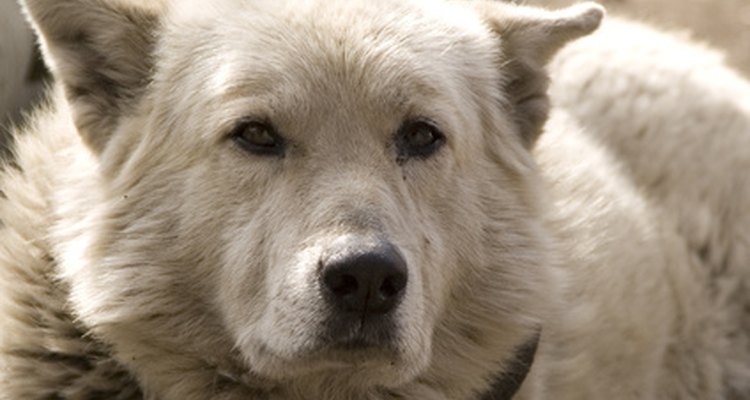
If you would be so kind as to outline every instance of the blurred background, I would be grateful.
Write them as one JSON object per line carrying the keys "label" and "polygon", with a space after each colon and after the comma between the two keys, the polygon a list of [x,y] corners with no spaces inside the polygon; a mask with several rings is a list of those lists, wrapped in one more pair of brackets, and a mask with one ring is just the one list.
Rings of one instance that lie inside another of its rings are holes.
{"label": "blurred background", "polygon": [[11,124],[19,122],[23,111],[29,108],[39,97],[42,90],[46,74],[34,45],[34,38],[15,0],[0,0],[0,158],[4,155],[7,149],[7,133]]}
{"label": "blurred background", "polygon": [[[670,31],[690,32],[690,37],[726,51],[728,63],[750,78],[750,0],[599,0],[612,15],[620,15],[643,21]],[[44,81],[48,78],[33,44],[33,36],[20,12],[15,0],[0,0],[0,156],[6,146],[8,127],[22,120],[23,111],[28,109],[39,97]],[[518,3],[549,7],[560,7],[574,3],[574,0],[509,0]]]}

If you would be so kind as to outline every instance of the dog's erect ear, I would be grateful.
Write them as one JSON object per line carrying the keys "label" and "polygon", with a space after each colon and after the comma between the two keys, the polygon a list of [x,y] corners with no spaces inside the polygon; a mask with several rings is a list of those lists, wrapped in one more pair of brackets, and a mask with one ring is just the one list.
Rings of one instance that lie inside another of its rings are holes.
{"label": "dog's erect ear", "polygon": [[547,95],[548,79],[545,66],[560,48],[570,41],[590,33],[597,29],[604,15],[604,8],[594,3],[583,3],[562,10],[552,11],[492,1],[475,1],[470,3],[498,36],[502,51],[501,67],[506,80],[503,90],[514,107],[515,118],[525,142],[530,148],[536,140],[546,119],[549,108],[549,100]]}
{"label": "dog's erect ear", "polygon": [[119,118],[131,108],[149,81],[152,68],[152,54],[158,22],[156,7],[148,8],[128,3],[124,0],[24,0],[24,9],[40,37],[45,59],[56,80],[61,82],[72,110],[75,124],[84,142],[95,152],[102,151]]}

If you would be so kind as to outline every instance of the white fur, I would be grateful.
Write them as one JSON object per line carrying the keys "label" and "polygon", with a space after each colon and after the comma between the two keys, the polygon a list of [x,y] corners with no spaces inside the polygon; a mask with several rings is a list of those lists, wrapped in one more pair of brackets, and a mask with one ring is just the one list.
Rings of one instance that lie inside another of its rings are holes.
{"label": "white fur", "polygon": [[[622,149],[586,132],[589,121],[552,88],[561,109],[554,111],[539,137],[547,112],[545,64],[560,46],[595,29],[603,12],[591,3],[556,13],[492,2],[362,1],[219,1],[136,4],[95,0],[26,1],[58,85],[17,142],[16,164],[2,174],[0,257],[0,399],[43,397],[137,399],[476,399],[489,388],[489,381],[508,369],[517,348],[542,329],[539,353],[519,397],[525,399],[718,399],[733,390],[741,399],[748,361],[727,356],[745,344],[746,334],[735,322],[747,298],[717,296],[716,284],[741,285],[748,268],[741,249],[719,283],[689,241],[683,220],[666,210],[674,206],[643,188]],[[401,251],[408,266],[408,286],[393,316],[397,329],[389,348],[344,349],[320,335],[332,313],[319,288],[318,266],[327,250],[338,243],[360,243],[384,237]],[[409,118],[429,118],[447,135],[446,145],[428,159],[398,159],[395,134]],[[289,143],[283,158],[244,152],[228,135],[244,117],[271,121]],[[555,77],[578,94],[589,93],[564,71],[565,55],[555,60]],[[710,252],[742,245],[743,229],[736,225],[730,236],[708,244]],[[732,131],[732,157],[747,164],[748,155],[738,146],[748,132]],[[747,194],[731,199],[736,219],[747,209]],[[633,76],[649,80],[649,68],[630,60]],[[673,115],[664,109],[642,123],[669,120]],[[593,58],[591,71],[606,70],[609,60]],[[651,143],[669,153],[675,138]],[[674,85],[684,84],[677,73],[660,78]],[[605,101],[608,94],[594,91],[589,104]],[[725,174],[703,180],[709,190]],[[668,190],[687,194],[689,188],[675,183]],[[621,101],[637,102],[638,94],[624,94]],[[566,53],[571,63],[588,53]]]}
{"label": "white fur", "polygon": [[[552,80],[551,95],[555,105],[566,110],[593,135],[593,140],[609,149],[622,161],[627,176],[649,201],[662,218],[679,233],[682,245],[686,247],[696,275],[707,284],[705,290],[714,308],[710,317],[682,327],[679,335],[690,339],[695,345],[673,343],[674,369],[683,369],[683,375],[703,373],[710,387],[732,386],[724,396],[742,398],[750,393],[750,347],[746,332],[750,331],[750,315],[747,310],[750,275],[750,212],[750,182],[747,176],[750,166],[750,84],[735,72],[726,67],[720,54],[701,45],[689,43],[685,33],[668,35],[632,22],[612,20],[596,34],[572,44],[561,52],[551,66]],[[710,346],[715,360],[704,360],[699,368],[690,369],[691,361],[684,346]],[[695,382],[684,382],[678,397],[683,398],[700,391]],[[686,298],[682,301],[693,303],[695,299]],[[690,308],[706,307],[691,303]]]}

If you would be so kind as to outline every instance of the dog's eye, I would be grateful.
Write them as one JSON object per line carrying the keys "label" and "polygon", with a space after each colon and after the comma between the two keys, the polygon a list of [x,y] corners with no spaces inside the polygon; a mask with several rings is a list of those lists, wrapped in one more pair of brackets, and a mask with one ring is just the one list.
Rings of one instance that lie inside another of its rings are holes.
{"label": "dog's eye", "polygon": [[282,137],[279,135],[271,124],[265,122],[255,121],[242,121],[236,126],[232,132],[231,137],[242,149],[253,154],[279,156],[283,155],[285,150],[285,143]]}
{"label": "dog's eye", "polygon": [[420,158],[427,158],[437,151],[446,141],[445,136],[435,125],[430,122],[422,120],[412,120],[403,124],[399,130],[397,141],[399,161],[404,161],[409,158],[417,157]]}

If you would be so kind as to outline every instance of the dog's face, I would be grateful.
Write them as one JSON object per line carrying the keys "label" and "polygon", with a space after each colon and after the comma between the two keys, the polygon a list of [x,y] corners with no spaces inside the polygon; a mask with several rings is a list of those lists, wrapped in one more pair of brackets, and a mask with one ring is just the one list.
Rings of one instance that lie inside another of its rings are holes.
{"label": "dog's face", "polygon": [[[37,0],[28,7],[46,41],[47,56],[65,88],[77,128],[97,160],[102,206],[92,211],[95,235],[86,230],[90,249],[74,261],[93,265],[69,274],[81,317],[106,336],[137,332],[139,343],[159,342],[217,364],[230,363],[278,381],[322,374],[366,386],[395,386],[415,378],[438,360],[491,347],[485,363],[495,365],[539,323],[548,293],[547,238],[540,224],[534,168],[528,152],[545,116],[544,77],[538,70],[560,43],[593,28],[601,15],[593,8],[555,18],[570,25],[558,39],[552,29],[534,29],[535,12],[511,13],[509,6],[494,3],[456,4],[414,1],[240,1],[186,2],[149,10],[82,0],[65,0],[58,13],[88,4],[89,26],[68,25]],[[108,49],[110,41],[121,41],[127,45]]]}
{"label": "dog's face", "polygon": [[[370,377],[376,369],[387,383],[410,377],[428,362],[435,321],[462,261],[457,249],[473,249],[483,222],[477,197],[458,194],[480,180],[468,171],[470,155],[482,152],[479,116],[459,111],[476,109],[474,96],[489,96],[475,91],[495,86],[495,73],[487,68],[497,51],[477,38],[484,32],[476,26],[462,37],[407,35],[384,31],[408,23],[428,32],[437,20],[410,11],[404,2],[394,2],[385,14],[364,3],[340,2],[274,3],[214,6],[216,15],[205,16],[205,10],[180,16],[164,39],[164,53],[154,85],[155,104],[164,104],[162,119],[173,123],[163,131],[178,132],[174,140],[186,144],[181,153],[193,156],[188,184],[183,185],[181,221],[196,236],[186,239],[195,244],[208,231],[211,237],[198,246],[215,250],[209,268],[217,309],[242,355],[260,374],[281,377],[325,369],[365,369]],[[447,49],[443,63],[424,62]],[[201,94],[189,102],[183,98],[188,93]],[[465,77],[450,71],[470,71]]]}
{"label": "dog's face", "polygon": [[[200,268],[208,273],[217,310],[243,357],[261,374],[279,378],[313,371],[362,369],[365,376],[394,384],[411,377],[429,362],[434,327],[456,282],[465,282],[462,269],[488,266],[485,232],[494,221],[488,216],[481,183],[489,177],[480,171],[500,169],[494,180],[506,189],[515,186],[508,172],[486,161],[482,123],[483,104],[499,104],[498,48],[486,29],[464,9],[449,8],[465,15],[446,19],[444,6],[427,8],[400,1],[389,5],[343,2],[317,2],[214,5],[211,11],[190,9],[175,18],[163,39],[153,86],[153,107],[159,132],[170,132],[169,150],[191,158],[183,181],[179,216],[186,241],[213,252],[210,262]],[[526,208],[516,196],[508,195],[496,207]]]}

